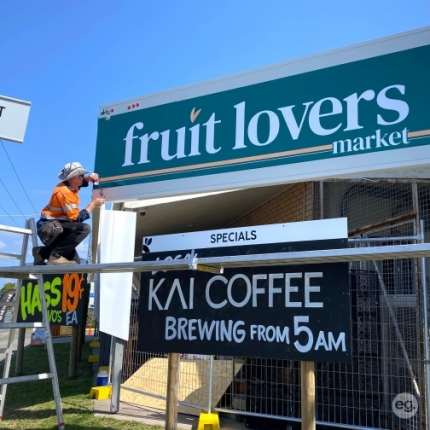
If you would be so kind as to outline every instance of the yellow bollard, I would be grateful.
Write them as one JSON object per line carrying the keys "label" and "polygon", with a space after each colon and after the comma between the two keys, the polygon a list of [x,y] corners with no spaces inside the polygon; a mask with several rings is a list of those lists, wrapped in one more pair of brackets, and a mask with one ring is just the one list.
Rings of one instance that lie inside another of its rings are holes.
{"label": "yellow bollard", "polygon": [[103,400],[111,398],[112,392],[112,386],[110,385],[108,386],[102,386],[92,387],[90,391],[90,395],[91,399]]}
{"label": "yellow bollard", "polygon": [[197,430],[220,430],[219,417],[218,413],[209,413],[201,412],[199,418],[198,426]]}

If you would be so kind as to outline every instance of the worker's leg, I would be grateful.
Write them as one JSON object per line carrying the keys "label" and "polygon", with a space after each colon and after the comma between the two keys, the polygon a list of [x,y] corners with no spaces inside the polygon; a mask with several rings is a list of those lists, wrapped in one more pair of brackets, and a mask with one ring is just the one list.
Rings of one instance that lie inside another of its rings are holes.
{"label": "worker's leg", "polygon": [[54,257],[61,256],[71,260],[74,258],[76,247],[89,235],[91,231],[91,226],[85,223],[75,222],[62,222],[63,231],[51,252]]}
{"label": "worker's leg", "polygon": [[37,246],[32,248],[32,254],[34,258],[34,265],[46,265],[45,260],[49,258],[50,253],[47,247],[43,246]]}

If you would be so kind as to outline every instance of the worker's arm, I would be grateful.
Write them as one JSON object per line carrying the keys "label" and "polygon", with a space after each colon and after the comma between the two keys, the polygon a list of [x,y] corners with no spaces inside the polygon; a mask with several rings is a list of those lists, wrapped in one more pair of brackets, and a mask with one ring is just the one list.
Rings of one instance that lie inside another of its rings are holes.
{"label": "worker's arm", "polygon": [[101,198],[96,198],[91,201],[91,203],[85,208],[80,211],[78,216],[74,221],[78,222],[82,222],[90,218],[90,214],[96,206],[97,207],[102,206],[105,202],[105,200]]}
{"label": "worker's arm", "polygon": [[86,208],[85,210],[90,214],[94,209],[94,208],[102,206],[105,202],[105,200],[106,199],[97,197],[98,198],[94,198]]}
{"label": "worker's arm", "polygon": [[[95,207],[99,207],[103,205],[105,203],[105,199],[101,198],[94,198],[90,203],[85,209],[81,210],[76,221],[81,222],[85,221],[85,220],[90,218],[90,214],[94,209]],[[88,186],[90,182],[94,183],[99,181],[99,176],[97,173],[93,173],[85,177],[82,183],[82,187],[88,187]]]}

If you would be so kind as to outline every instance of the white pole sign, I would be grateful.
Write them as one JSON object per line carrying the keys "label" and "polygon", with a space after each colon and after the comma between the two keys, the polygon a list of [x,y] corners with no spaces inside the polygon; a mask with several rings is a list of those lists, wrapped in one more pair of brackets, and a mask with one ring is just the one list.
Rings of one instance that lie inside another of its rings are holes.
{"label": "white pole sign", "polygon": [[[131,301],[132,285],[133,273],[100,273],[100,309],[99,313],[100,317],[100,331],[128,341],[129,335],[130,305]],[[136,212],[109,211],[105,210],[101,211],[100,228],[100,263],[131,262],[134,260],[134,248],[136,225]]]}
{"label": "white pole sign", "polygon": [[26,101],[11,98],[0,95],[0,139],[3,139],[18,143],[23,143],[26,128],[31,105],[31,103]]}

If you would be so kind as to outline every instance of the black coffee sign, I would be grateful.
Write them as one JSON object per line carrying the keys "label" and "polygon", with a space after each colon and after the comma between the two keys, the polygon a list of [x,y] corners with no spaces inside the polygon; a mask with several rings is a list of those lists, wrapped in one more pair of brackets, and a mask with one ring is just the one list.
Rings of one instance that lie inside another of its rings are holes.
{"label": "black coffee sign", "polygon": [[[256,267],[228,269],[222,274],[191,271],[142,273],[139,321],[138,349],[145,351],[172,352],[217,355],[259,357],[332,362],[349,362],[351,356],[350,313],[348,263],[332,263],[311,265]],[[347,238],[315,241],[278,243],[186,250],[171,252],[143,253],[143,259],[147,261],[181,258],[194,252],[199,257],[222,256],[344,248],[347,244]]]}

